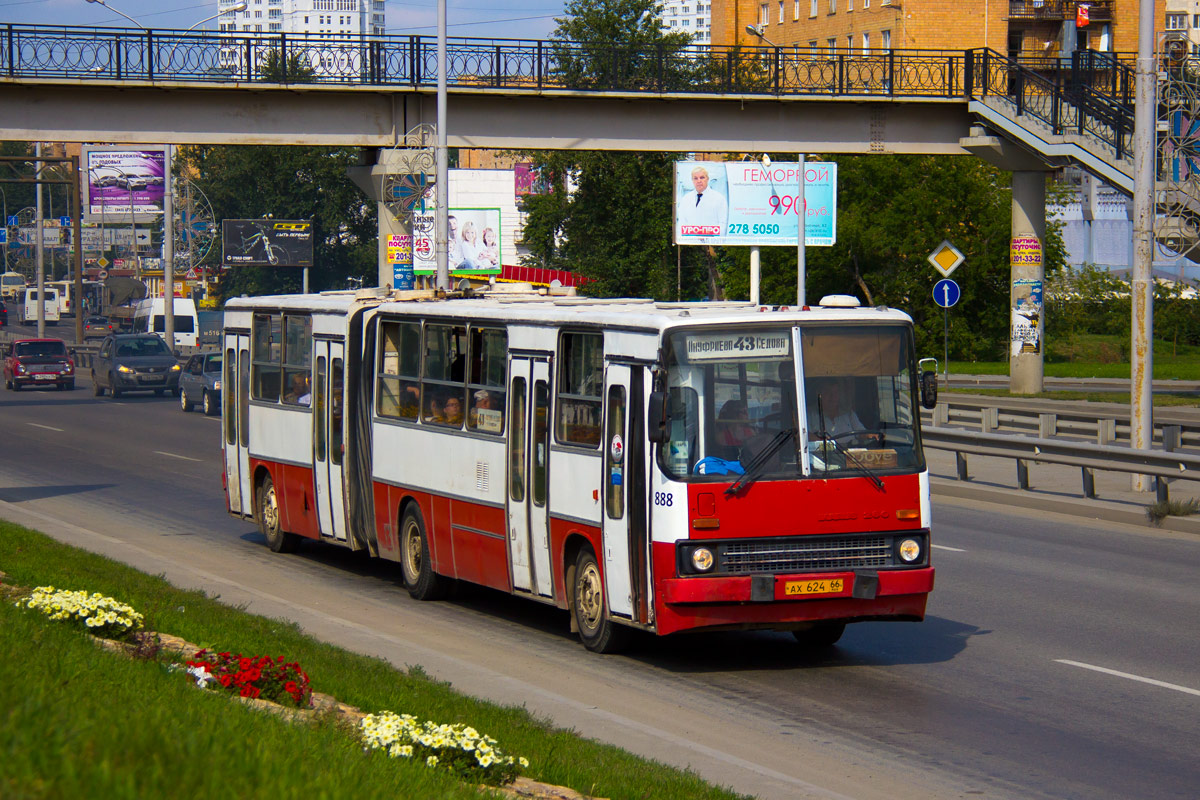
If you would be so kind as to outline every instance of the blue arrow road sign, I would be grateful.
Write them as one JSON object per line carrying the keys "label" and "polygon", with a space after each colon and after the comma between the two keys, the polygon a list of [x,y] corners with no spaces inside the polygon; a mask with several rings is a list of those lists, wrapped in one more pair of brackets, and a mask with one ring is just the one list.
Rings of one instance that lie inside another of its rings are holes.
{"label": "blue arrow road sign", "polygon": [[942,279],[937,282],[933,290],[933,298],[936,304],[944,308],[948,308],[953,306],[958,302],[961,297],[961,289],[955,281],[950,279]]}
{"label": "blue arrow road sign", "polygon": [[16,227],[19,223],[18,216],[16,215],[9,215],[7,218],[7,222],[8,226]]}
{"label": "blue arrow road sign", "polygon": [[0,228],[0,243],[7,244],[7,228]]}

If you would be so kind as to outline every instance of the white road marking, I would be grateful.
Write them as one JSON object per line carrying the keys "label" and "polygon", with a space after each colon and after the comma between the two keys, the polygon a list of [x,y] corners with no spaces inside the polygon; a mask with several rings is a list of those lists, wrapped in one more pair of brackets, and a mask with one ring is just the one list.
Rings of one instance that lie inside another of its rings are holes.
{"label": "white road marking", "polygon": [[967,552],[963,549],[957,548],[934,544],[931,546],[936,549],[944,550],[954,552]]}
{"label": "white road marking", "polygon": [[1115,670],[1085,663],[1062,659],[1055,659],[1056,662],[1131,680],[1173,690],[1191,695],[1200,696],[1200,690],[1182,686]]}
{"label": "white road marking", "polygon": [[37,423],[27,422],[26,424],[31,426],[53,431],[60,432],[65,432],[65,429],[60,428]]}
{"label": "white road marking", "polygon": [[202,463],[202,460],[162,451],[154,451],[155,453],[169,457],[193,462]]}

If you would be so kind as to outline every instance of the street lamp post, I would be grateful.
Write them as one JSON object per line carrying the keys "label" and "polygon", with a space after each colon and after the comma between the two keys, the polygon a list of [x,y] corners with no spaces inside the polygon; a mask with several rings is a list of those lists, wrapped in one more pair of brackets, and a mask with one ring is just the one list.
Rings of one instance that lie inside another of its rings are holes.
{"label": "street lamp post", "polygon": [[130,16],[119,8],[115,8],[109,5],[103,0],[88,0],[88,2],[95,2],[96,5],[104,6],[114,13],[120,14],[142,30],[151,30]]}

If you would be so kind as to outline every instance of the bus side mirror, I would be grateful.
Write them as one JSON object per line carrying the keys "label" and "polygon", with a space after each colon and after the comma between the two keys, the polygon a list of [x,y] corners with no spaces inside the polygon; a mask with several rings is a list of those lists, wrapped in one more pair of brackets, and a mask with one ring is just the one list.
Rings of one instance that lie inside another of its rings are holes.
{"label": "bus side mirror", "polygon": [[661,444],[667,440],[666,419],[668,393],[655,391],[650,393],[647,423],[647,437],[650,443]]}
{"label": "bus side mirror", "polygon": [[921,403],[924,408],[929,409],[935,408],[937,404],[938,392],[938,388],[937,373],[932,371],[924,371],[921,375],[921,381],[920,385],[921,393]]}

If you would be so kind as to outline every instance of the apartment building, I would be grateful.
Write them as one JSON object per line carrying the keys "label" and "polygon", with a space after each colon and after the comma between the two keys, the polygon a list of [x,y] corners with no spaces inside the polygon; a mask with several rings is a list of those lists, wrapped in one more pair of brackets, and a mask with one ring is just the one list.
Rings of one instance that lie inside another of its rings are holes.
{"label": "apartment building", "polygon": [[1166,0],[1165,25],[1165,30],[1174,34],[1186,36],[1189,43],[1189,52],[1193,55],[1200,55],[1200,0]]}
{"label": "apartment building", "polygon": [[[866,51],[895,48],[900,49],[958,50],[986,47],[1015,57],[1059,57],[1077,48],[1133,53],[1137,50],[1138,0],[712,0],[712,44],[755,46],[766,44],[817,51]],[[1168,2],[1200,7],[1198,0],[1156,0],[1156,28],[1164,28]],[[765,41],[746,32],[747,25],[759,27]]]}
{"label": "apartment building", "polygon": [[694,43],[702,45],[711,44],[711,2],[707,0],[666,0],[662,5],[661,19],[663,32],[668,33],[676,33],[680,32],[691,35]]}
{"label": "apartment building", "polygon": [[283,33],[305,34],[342,39],[355,36],[383,35],[385,31],[385,5],[383,0],[245,0],[247,7],[244,11],[231,10],[239,0],[218,0],[218,30],[225,32],[274,34]]}

